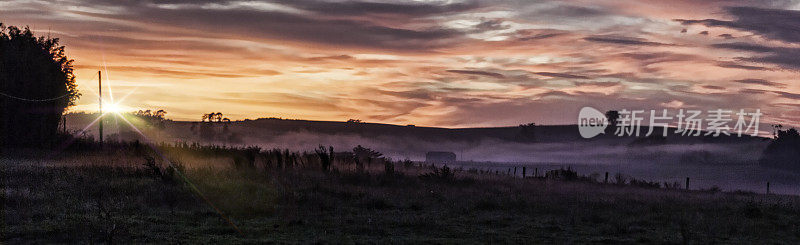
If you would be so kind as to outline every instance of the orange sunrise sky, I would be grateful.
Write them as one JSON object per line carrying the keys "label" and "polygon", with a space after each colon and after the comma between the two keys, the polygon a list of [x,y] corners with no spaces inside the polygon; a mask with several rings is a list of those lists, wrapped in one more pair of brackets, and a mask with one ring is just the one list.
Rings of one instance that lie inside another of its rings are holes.
{"label": "orange sunrise sky", "polygon": [[341,121],[353,118],[369,122],[451,127],[516,125],[531,122],[539,124],[573,124],[581,107],[590,106],[601,109],[762,109],[762,123],[792,124],[800,119],[800,85],[796,82],[800,65],[800,4],[790,1],[457,1],[330,1],[314,0],[236,1],[117,1],[103,0],[25,1],[0,1],[0,20],[4,25],[29,26],[38,34],[59,37],[74,62],[81,96],[72,112],[97,110],[97,70],[103,70],[105,100],[119,102],[124,110],[165,109],[172,120],[199,120],[202,114],[218,110],[233,120],[273,117]]}

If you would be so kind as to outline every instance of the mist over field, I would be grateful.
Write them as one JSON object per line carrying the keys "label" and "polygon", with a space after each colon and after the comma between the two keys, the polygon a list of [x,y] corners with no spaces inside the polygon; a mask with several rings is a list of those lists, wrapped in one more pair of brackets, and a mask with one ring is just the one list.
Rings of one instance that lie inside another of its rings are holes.
{"label": "mist over field", "polygon": [[242,145],[255,145],[264,148],[278,148],[285,147],[293,150],[304,151],[314,150],[318,145],[332,146],[336,149],[347,150],[359,145],[375,149],[392,158],[424,161],[426,151],[447,151],[455,153],[460,161],[493,162],[515,162],[561,164],[584,164],[607,165],[630,164],[680,164],[689,161],[707,164],[738,164],[757,161],[767,143],[756,141],[744,143],[718,144],[708,143],[688,144],[671,144],[632,146],[622,142],[592,141],[528,143],[519,143],[489,138],[472,141],[453,141],[445,139],[430,141],[408,136],[389,136],[367,137],[350,134],[324,134],[303,131],[299,132],[287,132],[265,139],[248,137]]}
{"label": "mist over field", "polygon": [[[194,124],[195,130],[190,122],[168,122],[164,129],[145,130],[152,140],[162,142],[181,142],[235,146],[257,146],[263,149],[288,149],[292,151],[311,152],[321,146],[332,146],[336,152],[349,151],[359,145],[375,150],[392,159],[425,162],[425,153],[433,151],[454,152],[458,161],[449,165],[466,170],[473,169],[508,174],[517,166],[517,175],[521,175],[523,165],[528,169],[527,175],[533,175],[537,170],[540,175],[551,169],[572,168],[582,174],[597,176],[602,180],[606,171],[612,180],[618,174],[626,177],[666,183],[684,183],[688,176],[692,188],[720,188],[724,190],[739,190],[765,192],[767,181],[771,182],[773,193],[800,194],[800,174],[761,166],[757,163],[769,141],[758,137],[729,137],[723,140],[707,137],[682,137],[671,134],[663,139],[624,137],[606,135],[593,139],[582,139],[574,126],[538,126],[536,140],[532,142],[517,142],[513,136],[519,131],[514,127],[494,128],[458,129],[426,128],[377,124],[360,124],[268,119],[231,122],[226,135],[235,136],[235,140],[219,136],[213,139],[203,139]],[[75,125],[69,126],[77,130],[80,123],[89,123],[82,119],[74,119]],[[126,130],[124,126],[118,129],[124,137]],[[215,131],[222,134],[222,128]]]}
{"label": "mist over field", "polygon": [[349,134],[322,134],[305,131],[283,133],[268,139],[249,138],[244,145],[255,145],[265,148],[287,147],[299,151],[311,151],[320,144],[344,151],[360,145],[377,150],[389,157],[400,160],[425,161],[425,153],[431,151],[448,151],[456,154],[458,161],[450,167],[495,171],[506,173],[517,166],[517,176],[522,174],[521,166],[527,166],[527,175],[532,175],[537,167],[540,175],[549,169],[572,168],[583,174],[597,174],[601,180],[604,172],[608,172],[613,179],[618,173],[628,177],[653,181],[684,184],[685,178],[690,178],[692,188],[709,188],[718,187],[724,190],[740,190],[764,192],[767,181],[771,181],[773,193],[800,194],[800,174],[758,166],[758,161],[768,142],[761,140],[733,143],[694,143],[686,144],[630,145],[628,141],[590,141],[535,143],[520,143],[488,138],[475,141],[453,141],[445,140],[429,141],[407,136],[382,136],[371,138]]}

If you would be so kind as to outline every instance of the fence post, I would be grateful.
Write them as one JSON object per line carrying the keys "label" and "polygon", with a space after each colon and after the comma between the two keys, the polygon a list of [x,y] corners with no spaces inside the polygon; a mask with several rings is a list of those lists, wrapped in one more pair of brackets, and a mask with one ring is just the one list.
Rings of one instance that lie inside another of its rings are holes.
{"label": "fence post", "polygon": [[538,168],[539,167],[535,168],[535,172],[534,177],[539,177],[538,172]]}
{"label": "fence post", "polygon": [[514,176],[516,176],[517,172],[517,168],[515,165],[514,170]]}
{"label": "fence post", "polygon": [[604,183],[606,184],[608,183],[609,173],[607,172],[605,172],[605,178]]}
{"label": "fence post", "polygon": [[689,182],[690,178],[688,176],[686,179],[685,189],[688,190],[689,190]]}
{"label": "fence post", "polygon": [[522,170],[522,177],[525,178],[526,176],[526,167],[523,167]]}
{"label": "fence post", "polygon": [[767,182],[767,186],[766,193],[767,194],[769,195],[770,193],[770,182]]}

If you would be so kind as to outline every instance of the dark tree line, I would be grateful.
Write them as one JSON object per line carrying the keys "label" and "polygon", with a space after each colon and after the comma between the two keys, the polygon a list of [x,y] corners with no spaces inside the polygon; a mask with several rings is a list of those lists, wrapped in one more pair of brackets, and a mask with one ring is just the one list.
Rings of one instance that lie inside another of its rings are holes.
{"label": "dark tree line", "polygon": [[795,170],[800,170],[800,134],[797,130],[793,128],[786,130],[780,130],[781,126],[776,128],[774,138],[764,151],[762,157],[759,161],[762,165],[779,168]]}
{"label": "dark tree line", "polygon": [[[229,126],[231,122],[230,118],[224,117],[224,113],[218,112],[212,112],[207,114],[203,114],[202,117],[201,122],[196,122],[191,124],[191,131],[198,135],[205,141],[223,141],[231,143],[241,143],[241,137],[236,133],[230,131]],[[222,126],[220,131],[218,126]]]}
{"label": "dark tree line", "polygon": [[0,94],[0,141],[0,146],[22,146],[45,147],[54,143],[57,138],[59,122],[65,109],[73,105],[79,96],[72,65],[73,61],[68,58],[65,53],[65,46],[58,46],[59,38],[37,37],[28,27],[21,29],[13,26],[5,27],[0,22]]}
{"label": "dark tree line", "polygon": [[519,130],[517,134],[515,136],[515,140],[519,142],[524,142],[528,143],[535,142],[536,140],[536,132],[537,128],[535,123],[529,123],[527,124],[521,124],[518,126]]}

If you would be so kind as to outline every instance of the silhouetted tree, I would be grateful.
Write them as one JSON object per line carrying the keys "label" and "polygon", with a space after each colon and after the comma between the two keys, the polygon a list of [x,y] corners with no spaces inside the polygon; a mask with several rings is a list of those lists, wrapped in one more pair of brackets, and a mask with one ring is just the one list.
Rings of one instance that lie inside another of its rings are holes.
{"label": "silhouetted tree", "polygon": [[520,142],[534,142],[536,138],[536,124],[534,123],[529,123],[527,124],[520,124],[519,126],[519,130],[516,136],[516,140]]}
{"label": "silhouetted tree", "polygon": [[606,131],[607,134],[612,134],[616,131],[617,122],[620,117],[620,115],[618,111],[614,110],[610,110],[605,113],[605,115],[608,123],[605,131]]}
{"label": "silhouetted tree", "polygon": [[777,135],[767,147],[764,151],[759,162],[761,165],[780,168],[796,170],[800,170],[800,134],[796,129],[792,128],[787,130],[777,130]]}
{"label": "silhouetted tree", "polygon": [[223,133],[225,134],[230,134],[229,125],[231,121],[229,118],[224,118],[222,119],[223,127]]}
{"label": "silhouetted tree", "polygon": [[380,153],[374,150],[367,148],[363,147],[359,145],[353,149],[353,153],[355,157],[355,161],[359,169],[363,168],[362,164],[365,163],[369,166],[370,166],[373,160],[381,157],[383,153]]}
{"label": "silhouetted tree", "polygon": [[134,115],[146,122],[148,127],[153,126],[164,130],[165,126],[164,122],[165,120],[165,116],[167,113],[165,110],[161,109],[153,113],[151,110],[138,110]]}
{"label": "silhouetted tree", "polygon": [[157,111],[153,116],[157,117],[158,118],[164,119],[164,118],[167,113],[165,110],[161,109]]}
{"label": "silhouetted tree", "polygon": [[58,45],[59,38],[36,37],[28,27],[22,29],[12,26],[6,27],[0,23],[0,94],[0,146],[47,146],[55,141],[58,131],[58,125],[65,109],[73,105],[79,95],[73,72],[72,61],[65,55],[65,47]]}
{"label": "silhouetted tree", "polygon": [[[227,119],[222,112],[212,112],[207,114],[203,114],[199,128],[194,124],[192,124],[191,130],[196,133],[200,134],[201,139],[208,141],[223,140],[232,143],[241,143],[241,136],[230,131],[228,127],[231,121],[228,117]],[[221,130],[218,128],[221,123]]]}
{"label": "silhouetted tree", "polygon": [[772,125],[771,125],[773,129],[773,139],[777,139],[778,137],[778,133],[782,130],[783,126],[784,125],[778,124],[774,124]]}

